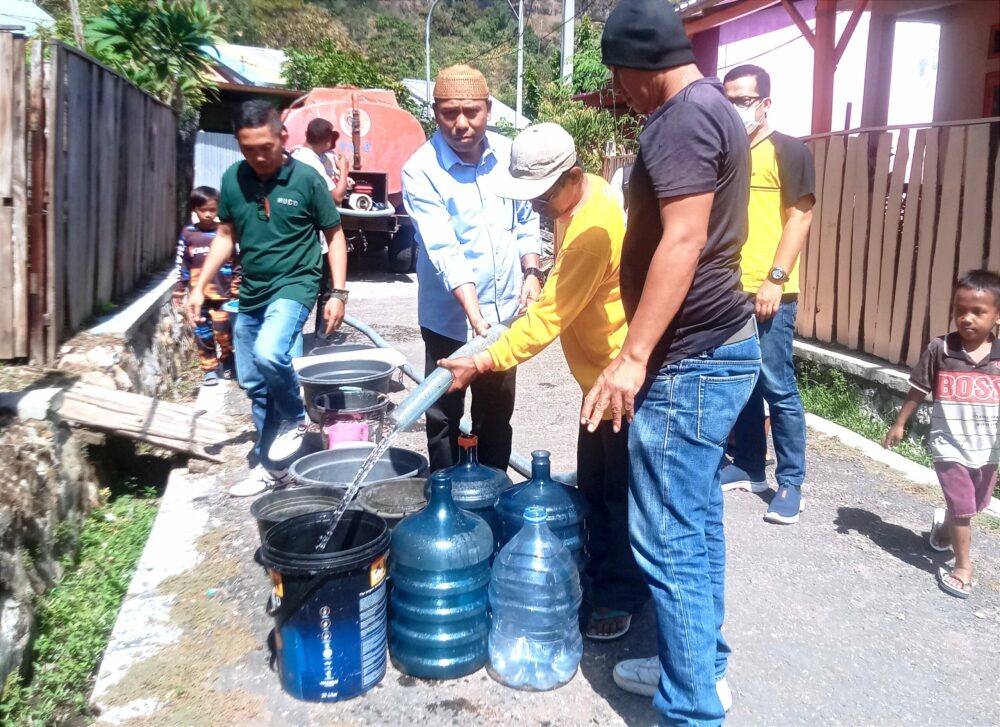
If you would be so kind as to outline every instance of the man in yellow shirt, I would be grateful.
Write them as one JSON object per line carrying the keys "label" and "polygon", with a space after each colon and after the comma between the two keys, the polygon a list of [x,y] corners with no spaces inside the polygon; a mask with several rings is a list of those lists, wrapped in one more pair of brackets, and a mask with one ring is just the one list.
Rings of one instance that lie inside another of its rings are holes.
{"label": "man in yellow shirt", "polygon": [[724,78],[724,91],[744,123],[751,144],[751,169],[748,238],[741,251],[742,289],[754,299],[762,358],[761,372],[753,393],[734,426],[733,462],[722,470],[721,490],[740,489],[765,493],[769,488],[765,474],[766,438],[764,427],[764,401],[768,403],[775,454],[778,489],[763,519],[780,525],[797,523],[802,506],[801,489],[805,476],[806,427],[803,407],[796,383],[792,346],[799,288],[798,267],[799,254],[809,234],[815,190],[815,173],[812,157],[802,141],[771,130],[766,115],[770,107],[770,77],[764,69],[750,64],[733,68]]}
{"label": "man in yellow shirt", "polygon": [[[438,361],[456,375],[452,391],[464,389],[476,376],[488,372],[509,370],[533,357],[559,337],[569,368],[585,394],[619,352],[628,330],[619,287],[619,271],[625,224],[621,207],[611,187],[602,178],[586,173],[577,163],[573,139],[558,124],[546,123],[527,128],[513,140],[509,178],[501,182],[497,194],[510,199],[530,201],[535,211],[555,220],[556,260],[539,297],[497,342],[474,358]],[[632,616],[648,597],[648,590],[631,550],[628,533],[628,434],[613,432],[610,414],[593,433],[581,426],[578,440],[577,463],[578,484],[588,501],[589,552],[587,601],[592,612],[585,634],[596,640],[611,640],[627,633]]]}

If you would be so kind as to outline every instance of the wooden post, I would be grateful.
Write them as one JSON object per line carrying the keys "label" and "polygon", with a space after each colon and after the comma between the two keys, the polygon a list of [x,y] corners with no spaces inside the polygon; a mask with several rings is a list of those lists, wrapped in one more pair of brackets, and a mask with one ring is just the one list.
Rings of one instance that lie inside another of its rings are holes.
{"label": "wooden post", "polygon": [[812,127],[812,134],[831,132],[832,124],[834,79],[836,64],[835,56],[836,26],[836,0],[816,0],[816,28],[814,40],[814,61]]}
{"label": "wooden post", "polygon": [[45,209],[47,184],[46,175],[47,168],[46,161],[44,70],[42,41],[34,40],[31,45],[29,130],[31,150],[31,171],[29,209],[29,257],[28,302],[29,356],[33,364],[48,360],[46,353],[45,323],[47,266],[46,255],[46,213]]}

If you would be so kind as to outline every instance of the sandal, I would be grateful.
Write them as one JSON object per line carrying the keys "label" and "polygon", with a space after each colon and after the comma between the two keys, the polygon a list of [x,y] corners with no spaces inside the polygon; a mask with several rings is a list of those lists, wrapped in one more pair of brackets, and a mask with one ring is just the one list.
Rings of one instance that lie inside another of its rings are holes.
{"label": "sandal", "polygon": [[946,520],[946,510],[943,508],[935,508],[932,518],[932,523],[928,539],[929,546],[934,550],[940,552],[947,552],[951,550],[950,543],[946,545],[941,544],[940,537],[945,526]]}
{"label": "sandal", "polygon": [[[951,570],[944,567],[939,567],[937,574],[937,581],[942,590],[951,595],[963,599],[968,599],[971,594],[974,585],[971,580],[967,582],[955,575]],[[957,582],[958,586],[954,585],[951,581]]]}
{"label": "sandal", "polygon": [[[594,608],[590,615],[590,622],[585,633],[586,637],[592,640],[601,641],[610,641],[618,639],[626,635],[629,630],[631,624],[632,614],[619,610],[609,610],[601,612]],[[613,619],[624,619],[624,627],[610,634],[599,634],[592,631],[593,625]]]}

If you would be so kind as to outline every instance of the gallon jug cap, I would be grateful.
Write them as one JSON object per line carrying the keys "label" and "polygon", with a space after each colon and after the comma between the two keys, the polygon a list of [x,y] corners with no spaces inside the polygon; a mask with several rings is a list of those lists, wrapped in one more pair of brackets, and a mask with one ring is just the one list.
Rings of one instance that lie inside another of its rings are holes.
{"label": "gallon jug cap", "polygon": [[474,434],[463,434],[465,433],[459,435],[458,440],[458,447],[465,449],[469,449],[478,446],[478,437]]}
{"label": "gallon jug cap", "polygon": [[537,450],[532,452],[532,458],[542,460],[549,460],[551,455],[550,451],[544,450]]}
{"label": "gallon jug cap", "polygon": [[535,505],[526,508],[524,512],[524,519],[526,522],[537,523],[541,523],[546,521],[546,511],[544,507]]}

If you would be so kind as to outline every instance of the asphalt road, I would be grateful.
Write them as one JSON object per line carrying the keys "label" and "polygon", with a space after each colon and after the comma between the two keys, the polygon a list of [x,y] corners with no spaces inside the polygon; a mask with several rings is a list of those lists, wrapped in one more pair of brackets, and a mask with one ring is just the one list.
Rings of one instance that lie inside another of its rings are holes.
{"label": "asphalt road", "polygon": [[[993,725],[1000,721],[1000,538],[977,528],[973,543],[978,585],[972,598],[964,602],[941,593],[932,575],[941,559],[924,544],[936,492],[914,485],[835,441],[810,434],[805,511],[798,526],[777,526],[764,523],[765,498],[747,493],[727,494],[726,517],[729,559],[727,636],[734,650],[729,677],[735,700],[728,722],[734,725]],[[225,497],[223,486],[239,474],[246,442],[229,449],[227,467],[211,471],[219,485],[196,504],[208,510],[209,536],[200,535],[206,563],[226,566],[199,573],[199,583],[214,577],[213,599],[223,601],[213,623],[185,611],[199,609],[198,599],[177,598],[173,619],[200,636],[204,651],[174,656],[173,679],[190,682],[151,717],[152,723],[314,725],[542,725],[550,727],[585,725],[654,725],[657,717],[646,699],[625,694],[612,683],[611,670],[617,659],[651,655],[655,641],[653,616],[649,607],[637,617],[627,638],[607,645],[587,642],[581,670],[568,686],[544,694],[507,690],[481,672],[463,679],[433,683],[407,678],[391,668],[381,684],[362,697],[338,704],[305,704],[286,696],[268,667],[264,643],[271,623],[263,610],[270,582],[251,557],[259,539],[246,503]],[[542,448],[553,452],[553,471],[573,469],[580,393],[555,345],[519,371],[514,446],[523,453]],[[370,281],[353,283],[350,314],[367,322],[420,366],[424,353],[416,326],[415,283],[374,274]],[[248,424],[245,399],[235,390],[230,398],[231,416]],[[218,618],[240,624],[241,638],[222,640]],[[404,436],[406,445],[423,449],[420,432]],[[210,695],[185,710],[185,694]],[[233,654],[205,660],[226,644]]]}

